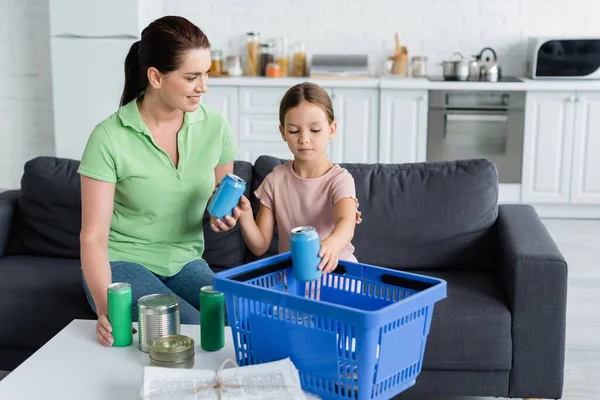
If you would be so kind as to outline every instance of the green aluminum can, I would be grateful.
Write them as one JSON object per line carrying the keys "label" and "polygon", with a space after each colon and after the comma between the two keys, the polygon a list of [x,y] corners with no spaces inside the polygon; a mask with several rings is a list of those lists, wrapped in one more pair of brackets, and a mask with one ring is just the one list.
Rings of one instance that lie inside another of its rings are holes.
{"label": "green aluminum can", "polygon": [[224,322],[225,315],[224,294],[213,289],[213,286],[206,286],[201,288],[200,293],[200,344],[202,349],[206,351],[217,351],[224,347]]}
{"label": "green aluminum can", "polygon": [[113,283],[108,286],[107,295],[108,293],[108,318],[112,328],[112,334],[114,338],[113,347],[125,347],[131,345],[133,337],[132,328],[132,291],[130,283],[120,283]]}

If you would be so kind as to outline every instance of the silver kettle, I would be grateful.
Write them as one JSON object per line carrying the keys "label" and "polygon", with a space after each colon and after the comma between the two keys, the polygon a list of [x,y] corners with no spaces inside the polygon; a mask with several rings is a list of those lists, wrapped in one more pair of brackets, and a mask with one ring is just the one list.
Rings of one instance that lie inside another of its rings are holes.
{"label": "silver kettle", "polygon": [[[471,73],[475,79],[488,82],[497,82],[502,76],[502,71],[498,62],[498,57],[495,51],[490,47],[485,47],[479,54],[474,56],[475,60],[471,61],[470,67]],[[484,53],[487,51],[491,52],[494,58],[491,60],[489,56],[484,58]]]}

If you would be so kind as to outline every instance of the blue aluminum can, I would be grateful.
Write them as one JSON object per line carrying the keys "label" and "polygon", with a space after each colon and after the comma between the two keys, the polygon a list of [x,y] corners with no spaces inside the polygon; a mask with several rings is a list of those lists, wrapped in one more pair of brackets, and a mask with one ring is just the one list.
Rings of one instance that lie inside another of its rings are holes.
{"label": "blue aluminum can", "polygon": [[318,256],[320,249],[320,239],[318,233],[314,227],[310,226],[302,226],[292,229],[291,234],[291,251],[294,276],[296,280],[305,282],[317,280],[322,276],[322,271],[317,268],[322,259]]}
{"label": "blue aluminum can", "polygon": [[234,207],[235,208],[244,192],[246,183],[243,179],[233,174],[227,174],[221,181],[207,208],[209,213],[214,217],[221,219],[228,215],[232,215]]}

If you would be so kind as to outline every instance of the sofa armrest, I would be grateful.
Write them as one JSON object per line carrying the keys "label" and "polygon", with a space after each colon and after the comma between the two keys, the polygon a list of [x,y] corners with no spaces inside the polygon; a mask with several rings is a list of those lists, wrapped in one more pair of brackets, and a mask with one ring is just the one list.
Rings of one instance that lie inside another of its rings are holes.
{"label": "sofa armrest", "polygon": [[533,398],[562,398],[564,374],[567,288],[567,264],[563,256],[533,207],[526,205],[500,205],[496,227],[497,237],[499,241],[498,256],[500,272],[512,317],[513,358],[510,379],[510,397]]}
{"label": "sofa armrest", "polygon": [[19,193],[17,189],[0,193],[0,258],[4,257],[6,248],[10,235],[12,229],[13,219],[17,205],[17,201]]}

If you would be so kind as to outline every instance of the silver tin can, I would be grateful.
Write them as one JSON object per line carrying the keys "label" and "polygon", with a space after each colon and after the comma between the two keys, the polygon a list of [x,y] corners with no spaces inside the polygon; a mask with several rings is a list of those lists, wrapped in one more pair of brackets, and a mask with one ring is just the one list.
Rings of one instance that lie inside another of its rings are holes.
{"label": "silver tin can", "polygon": [[153,339],[170,335],[179,335],[180,331],[180,319],[179,300],[177,296],[166,294],[154,294],[141,297],[138,301],[138,327],[139,349],[144,352],[148,353],[150,349],[150,345]]}
{"label": "silver tin can", "polygon": [[151,366],[156,366],[174,368],[193,368],[194,364],[195,348],[193,339],[187,336],[181,335],[169,335],[152,340],[149,353]]}

